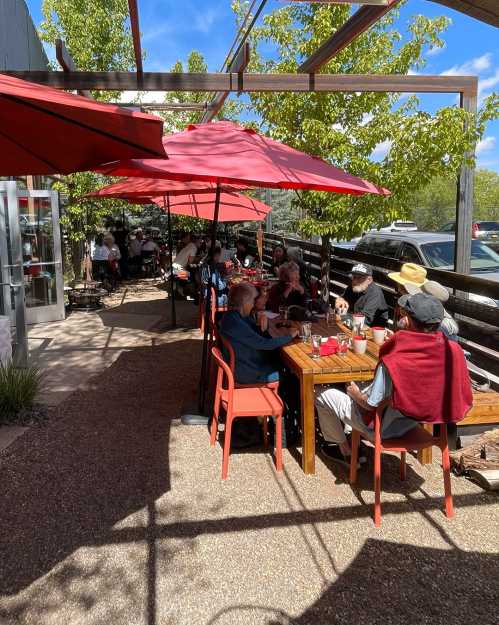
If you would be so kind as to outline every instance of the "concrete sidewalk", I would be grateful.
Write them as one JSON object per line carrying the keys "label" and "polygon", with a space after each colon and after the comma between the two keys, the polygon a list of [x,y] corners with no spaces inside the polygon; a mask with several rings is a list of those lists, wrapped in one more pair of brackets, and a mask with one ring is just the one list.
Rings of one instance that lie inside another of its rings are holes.
{"label": "concrete sidewalk", "polygon": [[[55,377],[50,396],[58,401],[57,416],[44,428],[32,428],[0,455],[0,538],[0,625],[335,625],[496,623],[499,594],[499,499],[462,479],[452,478],[456,517],[448,521],[442,513],[443,487],[439,463],[423,467],[410,457],[406,483],[399,483],[397,459],[387,456],[383,463],[383,526],[377,531],[371,521],[372,463],[361,474],[357,490],[350,488],[345,471],[318,459],[316,477],[305,477],[294,454],[284,453],[285,471],[277,476],[270,455],[259,449],[232,454],[228,481],[220,482],[221,449],[210,448],[206,428],[182,426],[178,419],[183,401],[197,394],[200,342],[197,330],[165,332],[164,301],[146,289],[101,315],[75,316],[48,334],[48,326],[35,333],[41,344],[38,356]],[[184,303],[181,317],[194,321],[196,310],[192,303]],[[74,393],[61,368],[81,383]]]}

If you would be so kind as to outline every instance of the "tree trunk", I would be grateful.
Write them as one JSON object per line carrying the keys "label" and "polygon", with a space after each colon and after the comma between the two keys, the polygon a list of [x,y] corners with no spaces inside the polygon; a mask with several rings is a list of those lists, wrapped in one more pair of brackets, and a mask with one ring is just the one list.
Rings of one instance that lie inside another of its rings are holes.
{"label": "tree trunk", "polygon": [[330,264],[331,256],[330,235],[321,235],[321,286],[320,293],[321,301],[329,305],[330,295]]}
{"label": "tree trunk", "polygon": [[81,280],[82,276],[82,272],[83,252],[83,241],[71,241],[71,261],[74,274],[76,280]]}

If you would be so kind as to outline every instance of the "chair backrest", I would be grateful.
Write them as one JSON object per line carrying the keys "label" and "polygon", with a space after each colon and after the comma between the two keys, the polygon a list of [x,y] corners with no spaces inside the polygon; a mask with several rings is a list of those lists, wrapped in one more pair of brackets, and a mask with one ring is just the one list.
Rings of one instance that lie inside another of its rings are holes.
{"label": "chair backrest", "polygon": [[[228,391],[231,400],[234,388],[234,377],[232,372],[228,364],[224,360],[220,351],[217,347],[212,347],[211,352],[214,359],[218,366],[217,385],[217,391],[220,390]],[[227,387],[223,387],[224,377],[226,378],[227,382]]]}
{"label": "chair backrest", "polygon": [[219,335],[223,348],[226,349],[229,357],[229,367],[233,375],[235,371],[235,353],[232,345],[228,339],[223,336],[224,335],[219,334]]}

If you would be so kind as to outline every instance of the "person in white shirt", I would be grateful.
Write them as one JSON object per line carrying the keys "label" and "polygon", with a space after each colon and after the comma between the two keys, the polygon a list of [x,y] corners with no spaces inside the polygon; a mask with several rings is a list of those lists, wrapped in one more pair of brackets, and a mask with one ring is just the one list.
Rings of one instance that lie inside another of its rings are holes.
{"label": "person in white shirt", "polygon": [[97,235],[92,254],[92,271],[93,279],[100,282],[105,282],[109,276],[110,270],[109,262],[110,254],[110,250],[108,246],[104,244],[104,236],[102,233]]}
{"label": "person in white shirt", "polygon": [[141,230],[136,230],[135,237],[130,239],[129,248],[129,252],[130,258],[135,258],[141,256],[143,240],[143,234]]}
{"label": "person in white shirt", "polygon": [[176,255],[173,261],[174,269],[186,269],[196,256],[198,252],[198,248],[195,242],[191,240],[191,236],[189,233],[184,236],[182,240],[185,244],[181,249]]}
{"label": "person in white shirt", "polygon": [[110,254],[110,250],[108,246],[104,244],[104,235],[102,234],[98,234],[95,240],[95,245],[93,250],[92,259],[94,261],[108,261]]}

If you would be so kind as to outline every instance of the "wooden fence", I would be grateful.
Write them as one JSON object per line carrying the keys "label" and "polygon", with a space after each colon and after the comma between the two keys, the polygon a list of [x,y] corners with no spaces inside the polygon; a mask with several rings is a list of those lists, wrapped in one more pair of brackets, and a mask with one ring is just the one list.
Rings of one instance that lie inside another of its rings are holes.
{"label": "wooden fence", "polygon": [[[427,268],[429,278],[438,282],[452,291],[445,308],[458,316],[460,327],[460,339],[464,347],[470,350],[476,358],[476,362],[498,377],[499,374],[499,309],[468,299],[469,294],[480,295],[499,300],[499,283],[478,277],[432,268]],[[388,304],[392,309],[395,303],[396,295],[393,282],[389,279],[387,274],[392,271],[399,271],[401,264],[399,260],[381,257],[348,249],[332,246],[331,251],[329,271],[329,290],[332,297],[341,293],[348,283],[352,266],[360,261],[372,266],[374,279],[383,289]],[[321,246],[307,241],[264,233],[263,264],[270,267],[273,247],[277,244],[283,244],[287,247],[296,247],[301,249],[304,262],[308,264],[311,275],[319,279],[324,278],[321,274]],[[256,235],[254,231],[242,230],[238,234],[247,241],[250,251],[256,254]]]}

